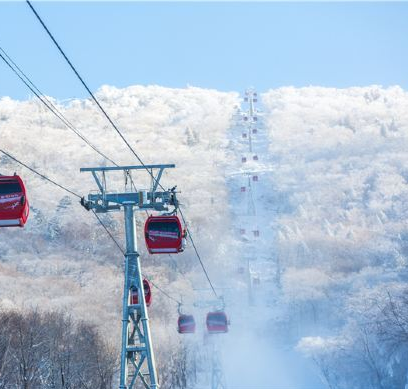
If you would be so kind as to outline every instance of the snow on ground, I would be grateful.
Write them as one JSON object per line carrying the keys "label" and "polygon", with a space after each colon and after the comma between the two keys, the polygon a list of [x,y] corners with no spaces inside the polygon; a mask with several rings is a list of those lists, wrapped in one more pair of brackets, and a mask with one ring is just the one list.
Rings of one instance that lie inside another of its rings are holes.
{"label": "snow on ground", "polygon": [[[218,336],[221,347],[223,368],[227,387],[233,389],[318,389],[324,387],[316,366],[296,349],[294,344],[284,339],[278,339],[268,333],[268,324],[274,311],[278,308],[274,302],[279,291],[280,268],[276,248],[276,231],[270,228],[278,217],[281,204],[277,204],[277,197],[272,172],[275,168],[272,157],[269,152],[269,135],[261,112],[256,113],[258,120],[253,122],[244,121],[241,113],[237,112],[235,121],[230,130],[231,162],[226,173],[230,196],[230,211],[233,216],[233,230],[239,242],[232,271],[237,285],[232,293],[226,291],[227,311],[231,318],[230,330],[228,334]],[[242,112],[246,111],[247,104],[243,103]],[[242,156],[247,158],[243,163]]]}
{"label": "snow on ground", "polygon": [[[408,94],[399,87],[383,88],[376,86],[340,90],[320,87],[275,89],[262,94],[263,110],[253,140],[254,152],[249,152],[242,134],[243,127],[233,122],[241,117],[233,107],[239,102],[236,94],[194,88],[180,89],[135,86],[123,89],[104,87],[98,92],[98,97],[146,162],[175,162],[178,168],[163,178],[169,187],[177,183],[192,232],[215,285],[232,288],[225,296],[232,324],[223,342],[222,360],[229,389],[249,388],[320,389],[320,374],[332,388],[397,388],[406,386],[407,345],[399,322],[408,322],[406,291],[408,186],[407,156],[408,142]],[[98,324],[114,340],[120,325],[121,257],[88,213],[72,198],[0,156],[0,172],[4,174],[16,171],[24,176],[30,195],[31,215],[25,230],[0,230],[0,305],[9,308],[39,307],[67,309]],[[106,163],[33,100],[19,102],[3,97],[0,101],[0,147],[83,195],[95,188],[91,178],[78,173],[80,167]],[[140,244],[144,270],[159,284],[177,296],[184,294],[191,301],[202,298],[191,287],[202,288],[207,286],[191,247],[174,260],[148,256]],[[134,163],[131,155],[88,100],[74,100],[60,107],[68,118],[94,143],[119,163]],[[162,347],[156,346],[157,353],[165,353],[180,339],[175,330],[176,308],[159,294],[155,294],[151,317],[154,336]],[[105,220],[120,241],[123,231],[121,215],[108,215]],[[254,306],[248,306],[247,262],[250,261]],[[197,310],[197,319],[204,321],[205,309]],[[199,335],[194,343],[203,344]],[[248,158],[243,167],[241,157]],[[149,185],[141,179],[140,186]]]}
{"label": "snow on ground", "polygon": [[[315,359],[328,385],[335,388],[379,388],[402,387],[406,385],[407,360],[402,358],[408,346],[394,326],[405,314],[406,301],[401,295],[401,289],[406,290],[406,270],[407,260],[406,229],[408,190],[406,169],[408,138],[408,94],[399,87],[382,88],[377,85],[372,87],[340,89],[313,87],[296,89],[291,87],[272,90],[262,95],[270,139],[269,153],[273,161],[271,167],[274,189],[282,206],[270,228],[276,232],[278,253],[282,270],[281,295],[276,301],[277,311],[270,323],[270,333],[285,334],[287,341],[299,342],[299,349]],[[385,314],[393,307],[398,307],[392,315]]]}
{"label": "snow on ground", "polygon": [[[123,284],[123,257],[93,216],[79,205],[79,199],[72,197],[0,155],[0,174],[20,173],[24,179],[28,191],[31,215],[24,229],[0,229],[0,309],[22,309],[61,310],[97,325],[105,340],[116,348],[120,348],[121,311]],[[175,163],[177,168],[163,175],[162,183],[167,189],[177,184],[185,214],[199,250],[209,267],[210,274],[216,280],[219,273],[213,265],[226,252],[229,238],[226,234],[224,243],[216,246],[207,244],[221,234],[222,226],[219,221],[229,219],[223,205],[226,194],[222,173],[227,151],[225,128],[228,128],[237,94],[195,88],[179,89],[135,86],[123,89],[103,87],[96,93],[102,104],[146,163]],[[3,96],[0,100],[0,144],[2,148],[24,162],[81,195],[86,195],[96,187],[91,176],[79,171],[79,167],[109,165],[35,100],[15,101]],[[207,284],[191,246],[183,253],[171,259],[167,256],[151,256],[145,251],[142,230],[145,214],[137,220],[143,272],[175,299],[192,294],[192,286],[202,287]],[[55,102],[67,118],[94,144],[116,162],[127,165],[138,164],[90,100],[73,100],[63,104]],[[179,357],[180,341],[177,331],[177,305],[154,288],[150,316],[159,373],[165,376],[172,367],[167,363],[169,358],[176,363]],[[123,214],[113,213],[101,216],[119,242],[123,245]],[[150,183],[143,175],[133,176],[138,187],[147,188]],[[123,176],[121,176],[115,177],[110,190],[123,190]]]}

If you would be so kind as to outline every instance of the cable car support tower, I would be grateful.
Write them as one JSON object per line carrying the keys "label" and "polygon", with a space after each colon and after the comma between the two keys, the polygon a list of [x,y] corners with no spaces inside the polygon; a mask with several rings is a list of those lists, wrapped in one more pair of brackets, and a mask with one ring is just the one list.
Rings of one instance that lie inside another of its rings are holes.
{"label": "cable car support tower", "polygon": [[[172,164],[162,165],[125,166],[80,168],[80,172],[91,172],[99,189],[96,193],[90,193],[87,199],[83,198],[80,203],[88,210],[92,210],[97,213],[105,213],[113,211],[124,211],[126,241],[124,286],[123,293],[123,304],[120,379],[119,389],[134,389],[138,380],[143,384],[146,389],[155,389],[159,388],[151,337],[148,314],[144,295],[142,274],[137,246],[135,212],[148,210],[167,211],[169,206],[178,207],[175,190],[157,191],[164,169],[176,167]],[[120,193],[107,191],[107,173],[114,171],[122,171],[126,178],[130,178],[133,184],[131,174],[134,170],[138,171],[143,170],[149,172],[151,176],[151,185],[149,190],[136,190],[134,185],[127,191]],[[130,291],[136,287],[138,292],[138,304],[131,304]]]}
{"label": "cable car support tower", "polygon": [[[254,152],[253,147],[253,140],[252,138],[253,128],[257,123],[257,112],[255,108],[255,104],[258,100],[257,94],[254,88],[248,88],[245,92],[244,102],[248,103],[248,109],[246,112],[246,122],[245,126],[248,134],[248,147],[251,154]],[[257,225],[257,210],[254,199],[254,188],[252,187],[251,180],[254,176],[253,170],[242,173],[245,178],[246,176],[248,181],[247,185],[248,189],[247,194],[247,216],[254,220]],[[249,305],[254,305],[254,298],[253,294],[252,281],[251,260],[257,259],[253,257],[246,257],[247,273],[248,295],[248,301]],[[255,252],[253,248],[248,252]],[[251,243],[247,241],[246,244]]]}

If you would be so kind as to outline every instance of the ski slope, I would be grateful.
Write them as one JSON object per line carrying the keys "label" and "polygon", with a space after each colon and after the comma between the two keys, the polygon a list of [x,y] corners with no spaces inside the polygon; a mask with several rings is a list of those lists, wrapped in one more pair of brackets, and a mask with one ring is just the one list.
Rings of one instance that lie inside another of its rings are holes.
{"label": "ski slope", "polygon": [[[258,104],[252,104],[250,96],[248,102],[242,102],[242,106],[235,112],[233,124],[229,131],[229,139],[231,150],[231,163],[226,173],[226,179],[229,191],[230,207],[233,223],[232,228],[239,243],[232,270],[237,287],[227,300],[231,302],[227,309],[231,317],[230,332],[221,339],[222,358],[226,387],[236,389],[319,389],[324,387],[316,366],[295,349],[296,344],[287,339],[277,339],[268,332],[268,325],[277,309],[280,290],[280,272],[278,246],[276,239],[276,220],[279,213],[284,207],[276,191],[273,179],[274,159],[269,150],[269,134],[265,125],[265,115],[257,108]],[[258,120],[251,120],[251,112]],[[249,115],[249,120],[242,120]]]}

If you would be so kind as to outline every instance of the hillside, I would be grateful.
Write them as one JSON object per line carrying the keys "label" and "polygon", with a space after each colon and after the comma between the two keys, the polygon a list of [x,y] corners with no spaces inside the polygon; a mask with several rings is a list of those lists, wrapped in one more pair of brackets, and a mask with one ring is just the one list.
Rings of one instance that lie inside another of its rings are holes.
{"label": "hillside", "polygon": [[[245,172],[241,158],[244,152],[239,94],[194,88],[180,89],[134,86],[122,89],[104,85],[97,93],[98,98],[146,163],[175,163],[177,168],[164,175],[163,184],[169,188],[177,184],[189,225],[212,278],[218,287],[225,287],[226,308],[231,314],[232,332],[227,335],[223,357],[229,382],[232,376],[257,375],[259,389],[271,383],[281,385],[291,374],[292,367],[305,362],[305,356],[316,362],[325,385],[334,388],[400,388],[406,385],[406,306],[407,228],[408,172],[406,168],[408,139],[408,94],[398,86],[386,89],[377,86],[336,89],[316,87],[274,89],[262,94],[257,148],[258,162],[250,167],[258,172],[259,184],[253,188],[257,218],[250,221],[244,214],[249,203],[242,197],[240,175]],[[0,174],[11,174],[15,171],[24,177],[30,198],[31,215],[25,229],[0,229],[0,305],[4,310],[38,307],[42,310],[63,310],[96,325],[113,344],[119,334],[122,285],[122,255],[93,217],[72,197],[4,157],[0,157]],[[101,158],[35,100],[15,101],[4,96],[0,101],[0,145],[9,153],[81,195],[96,189],[91,176],[78,172],[81,167],[107,164]],[[140,238],[143,271],[176,299],[183,295],[188,304],[205,297],[191,288],[206,288],[207,284],[191,247],[175,258],[148,256]],[[89,100],[55,102],[74,125],[89,139],[117,163],[129,165],[138,163]],[[156,290],[151,310],[152,327],[158,359],[164,362],[169,352],[185,345],[176,332],[177,306]],[[240,343],[250,355],[260,349],[264,361],[275,361],[276,381],[258,371],[263,365],[252,365],[244,374],[233,362]],[[239,270],[249,254],[258,258],[252,269],[252,276],[260,281],[254,291],[254,306],[248,308],[246,282]],[[121,213],[113,213],[103,217],[118,240],[123,243],[123,226]],[[244,246],[239,231],[255,220],[248,230],[260,229],[257,245]],[[149,186],[146,176],[135,179],[140,188]],[[296,385],[307,377],[315,380],[315,373],[308,373],[294,380]],[[187,346],[200,345],[201,331]],[[236,329],[234,324],[245,327],[247,339]],[[145,215],[141,215],[137,226],[142,227]],[[122,177],[117,177],[117,189],[122,185]]]}

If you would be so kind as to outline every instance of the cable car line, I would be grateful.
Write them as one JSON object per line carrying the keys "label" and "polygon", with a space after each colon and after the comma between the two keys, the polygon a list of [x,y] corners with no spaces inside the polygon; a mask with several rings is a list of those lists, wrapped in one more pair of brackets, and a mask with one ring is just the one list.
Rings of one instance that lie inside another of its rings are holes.
{"label": "cable car line", "polygon": [[109,230],[107,226],[106,226],[98,215],[93,209],[92,211],[95,216],[106,232],[118,248],[124,256],[125,254],[125,252],[116,239],[113,235]]}
{"label": "cable car line", "polygon": [[[44,105],[69,128],[94,150],[103,157],[111,162],[115,165],[118,166],[118,165],[89,142],[74,126],[58,109],[39,89],[21,69],[11,58],[1,46],[0,51],[5,55],[3,56],[0,52],[0,56],[7,65]],[[79,194],[75,193],[52,180],[19,160],[10,154],[3,150],[0,150],[6,156],[28,169],[35,174],[75,196],[81,198]],[[124,256],[125,253],[123,249],[115,238],[94,210],[93,213],[103,228]],[[180,302],[172,297],[154,283],[147,277],[145,277],[153,286],[170,299],[179,304]],[[130,177],[132,185],[134,186],[133,179]],[[183,276],[185,275],[180,272]]]}
{"label": "cable car line", "polygon": [[181,215],[189,237],[197,257],[200,263],[204,273],[209,283],[214,294],[218,299],[219,297],[210,279],[206,269],[200,256],[194,241],[192,237],[191,233],[188,228],[186,221],[183,214],[182,210],[179,207],[180,212],[180,216]]}
{"label": "cable car line", "polygon": [[[125,252],[108,228],[103,222],[94,210],[93,213],[105,230],[106,232],[116,245],[119,249],[124,256]],[[150,284],[171,300],[178,304],[182,304],[182,303],[173,297],[171,296],[156,284],[147,276],[144,274],[142,274],[143,277],[148,280]]]}
{"label": "cable car line", "polygon": [[[105,154],[99,150],[84,136],[80,132],[64,115],[39,89],[21,69],[10,57],[1,46],[0,49],[7,58],[7,60],[0,52],[0,56],[6,64],[17,76],[36,96],[46,107],[83,141],[101,156],[112,163],[114,166],[120,166]],[[136,187],[134,183],[133,179],[130,175],[131,184],[136,192]]]}
{"label": "cable car line", "polygon": [[174,302],[178,304],[183,304],[180,301],[171,296],[166,292],[164,290],[157,286],[157,284],[153,283],[153,281],[144,275],[144,276],[152,285],[154,287],[167,297]]}
{"label": "cable car line", "polygon": [[[115,130],[133,154],[141,164],[146,170],[155,182],[157,182],[158,186],[165,191],[165,189],[156,179],[151,171],[149,170],[119,129],[104,109],[78,72],[63,50],[54,37],[37,12],[29,0],[25,0],[34,14],[57,48],[66,61],[89,94],[92,99]],[[215,290],[203,263],[203,262],[187,226],[187,231],[197,257],[214,294],[218,299],[219,297]],[[180,208],[179,207],[180,213],[185,223],[184,217]]]}
{"label": "cable car line", "polygon": [[[33,173],[39,176],[49,182],[57,186],[61,189],[71,194],[76,197],[81,199],[83,197],[58,183],[32,168],[23,162],[19,160],[4,150],[0,149],[1,154],[2,153],[17,163],[21,165],[29,170]],[[122,253],[124,256],[125,252],[120,245],[104,223],[97,214],[93,210],[93,213],[106,232],[112,240]],[[154,287],[167,297],[173,301],[179,304],[181,302],[171,296],[166,292],[150,280],[148,277],[144,276]]]}
{"label": "cable car line", "polygon": [[165,190],[163,186],[157,181],[153,174],[146,166],[142,160],[135,151],[119,129],[107,113],[85,82],[78,72],[65,53],[43,21],[32,5],[29,0],[25,0],[33,12],[34,14],[45,30],[60,52],[75,74],[89,94],[95,103],[112,126],[136,158],[151,176],[153,180],[157,182],[160,187]]}
{"label": "cable car line", "polygon": [[[21,165],[29,170],[33,173],[39,176],[49,182],[55,185],[61,189],[82,200],[82,196],[65,187],[44,175],[26,164],[2,149],[0,149],[0,152],[7,156],[9,158],[13,160],[17,163]],[[116,240],[104,224],[98,215],[93,210],[93,213],[99,222],[114,242],[122,252],[124,255],[124,251]]]}
{"label": "cable car line", "polygon": [[89,140],[78,131],[75,127],[64,115],[55,105],[53,102],[48,99],[21,69],[10,57],[1,46],[0,49],[0,57],[6,64],[17,76],[44,105],[73,132],[89,146],[101,156],[115,165],[118,166],[115,162],[108,157],[102,152],[97,149]]}
{"label": "cable car line", "polygon": [[[124,256],[125,252],[108,228],[103,222],[94,210],[93,212],[94,214],[109,236],[113,241],[119,249]],[[170,295],[154,283],[150,278],[143,274],[141,275],[148,280],[151,284],[154,287],[167,297],[178,304],[182,304],[182,303]]]}
{"label": "cable car line", "polygon": [[51,183],[57,186],[63,190],[67,192],[80,199],[82,198],[82,196],[59,184],[53,180],[42,174],[37,171],[31,167],[20,161],[16,158],[7,152],[1,149],[0,150],[1,154],[2,153],[19,164],[23,166],[35,174],[46,180]]}

